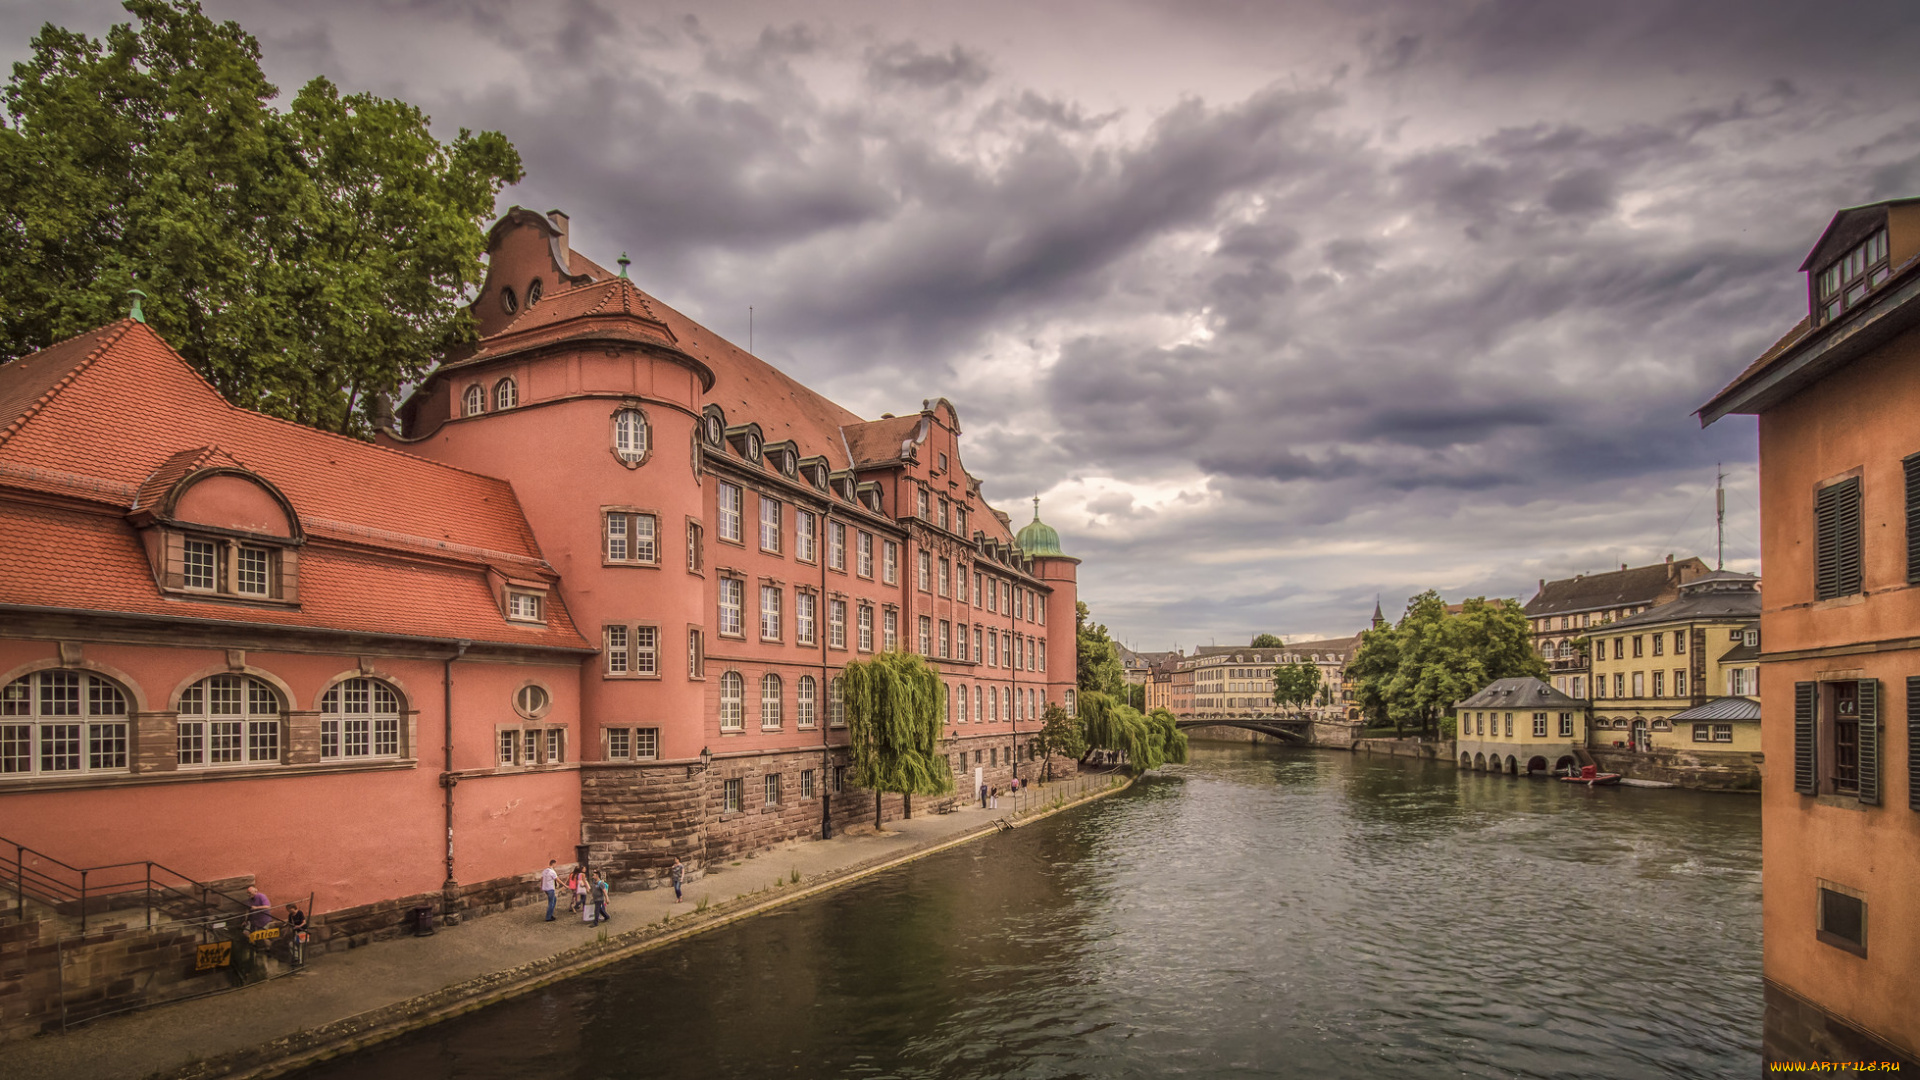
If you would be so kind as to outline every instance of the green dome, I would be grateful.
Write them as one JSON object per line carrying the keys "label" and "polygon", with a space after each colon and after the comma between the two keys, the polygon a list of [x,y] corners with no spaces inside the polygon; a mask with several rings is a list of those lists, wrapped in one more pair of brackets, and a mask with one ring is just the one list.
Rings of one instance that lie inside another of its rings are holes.
{"label": "green dome", "polygon": [[1059,556],[1065,555],[1060,547],[1059,536],[1055,530],[1039,519],[1039,499],[1034,497],[1034,520],[1019,531],[1015,538],[1015,543],[1028,557]]}

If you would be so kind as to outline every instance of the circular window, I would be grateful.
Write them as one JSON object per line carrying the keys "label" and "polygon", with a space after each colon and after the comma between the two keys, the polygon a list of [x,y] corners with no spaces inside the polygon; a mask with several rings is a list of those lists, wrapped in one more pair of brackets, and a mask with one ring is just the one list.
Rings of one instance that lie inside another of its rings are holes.
{"label": "circular window", "polygon": [[551,696],[544,687],[534,684],[529,684],[519,689],[515,695],[514,704],[516,711],[522,716],[529,719],[537,719],[545,715],[551,706]]}
{"label": "circular window", "polygon": [[517,310],[518,304],[514,291],[508,286],[501,289],[501,305],[504,312],[512,314]]}
{"label": "circular window", "polygon": [[534,278],[528,286],[526,292],[526,305],[530,308],[536,305],[543,295],[543,283],[541,278]]}

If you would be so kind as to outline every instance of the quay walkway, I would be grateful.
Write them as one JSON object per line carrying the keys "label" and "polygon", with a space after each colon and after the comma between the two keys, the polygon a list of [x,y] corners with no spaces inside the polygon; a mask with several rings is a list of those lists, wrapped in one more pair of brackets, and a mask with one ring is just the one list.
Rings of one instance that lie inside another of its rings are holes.
{"label": "quay walkway", "polygon": [[936,814],[925,808],[940,800],[918,799],[913,819],[890,821],[880,833],[858,827],[829,841],[795,841],[710,870],[685,888],[685,900],[676,904],[669,888],[614,893],[609,922],[597,929],[566,913],[564,895],[555,923],[544,922],[544,901],[532,884],[527,905],[463,921],[427,937],[401,937],[346,951],[315,954],[305,968],[274,981],[95,1021],[68,1031],[0,1044],[0,1074],[11,1080],[189,1080],[272,1076],[441,1020],[838,886],[913,859],[1122,789],[1125,779],[1106,772],[1088,772],[1074,778],[1031,787],[1016,799],[1004,793],[991,811],[958,793],[953,813]]}

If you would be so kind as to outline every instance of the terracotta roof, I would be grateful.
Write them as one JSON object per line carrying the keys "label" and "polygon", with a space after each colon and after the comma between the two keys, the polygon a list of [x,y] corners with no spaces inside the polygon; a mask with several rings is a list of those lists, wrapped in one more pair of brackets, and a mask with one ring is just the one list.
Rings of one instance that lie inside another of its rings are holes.
{"label": "terracotta roof", "polygon": [[[91,582],[84,557],[64,583],[67,608],[86,595],[113,610],[181,610],[183,606],[208,607],[229,619],[301,623],[304,616],[251,605],[183,605],[160,594],[131,527],[116,520],[137,505],[144,507],[192,470],[215,463],[243,466],[274,485],[288,498],[309,538],[342,540],[366,551],[358,558],[380,561],[369,549],[410,552],[475,564],[435,572],[465,581],[458,587],[418,568],[402,572],[392,560],[342,603],[343,619],[352,605],[372,612],[413,603],[446,609],[433,623],[453,636],[583,645],[557,596],[549,595],[550,631],[509,629],[485,588],[483,564],[512,565],[520,576],[553,580],[512,488],[507,482],[234,407],[146,325],[126,320],[0,367],[0,402],[31,401],[0,435],[0,486],[43,492],[97,504],[104,512],[98,520],[137,563],[137,574],[99,572]],[[35,575],[24,568],[0,569],[0,603],[51,603],[61,595],[35,592]],[[350,560],[309,548],[317,557],[315,603],[325,596],[327,567]],[[384,595],[408,582],[427,582],[430,591],[405,597]],[[324,605],[305,611],[306,625],[333,625]],[[458,599],[467,589],[480,590],[485,612]],[[308,609],[308,556],[302,555],[302,607]],[[380,625],[357,615],[346,620],[372,632]],[[389,629],[407,633],[408,619],[396,619]],[[48,543],[39,543],[36,558],[49,558]],[[21,520],[10,506],[9,528]]]}
{"label": "terracotta roof", "polygon": [[1673,568],[1697,568],[1702,574],[1707,571],[1706,564],[1695,556],[1671,564],[1663,563],[1545,582],[1535,596],[1523,607],[1523,613],[1530,617],[1568,612],[1653,603],[1667,587]]}
{"label": "terracotta roof", "polygon": [[918,413],[866,422],[857,422],[845,427],[845,437],[854,462],[859,465],[892,461],[904,456],[905,444],[914,438],[920,427],[923,418]]}
{"label": "terracotta roof", "polygon": [[463,565],[416,559],[402,559],[333,545],[309,544],[300,551],[300,607],[171,599],[156,588],[140,537],[127,520],[81,509],[18,504],[0,511],[0,605],[109,612],[260,625],[319,628],[379,635],[468,639],[500,644],[588,649],[562,603],[549,594],[547,629],[532,628],[504,620],[481,571]]}
{"label": "terracotta roof", "polygon": [[642,344],[673,347],[675,336],[654,313],[652,301],[624,278],[612,278],[561,290],[530,306],[524,307],[504,329],[483,339],[471,354],[441,366],[440,371],[453,371],[480,364],[529,347],[548,345],[581,338],[629,340]]}

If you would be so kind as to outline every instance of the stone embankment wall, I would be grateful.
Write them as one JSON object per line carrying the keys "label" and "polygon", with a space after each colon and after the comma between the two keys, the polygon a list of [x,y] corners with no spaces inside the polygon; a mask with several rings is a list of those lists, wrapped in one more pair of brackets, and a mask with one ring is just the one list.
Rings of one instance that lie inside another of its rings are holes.
{"label": "stone embankment wall", "polygon": [[1399,757],[1407,757],[1434,760],[1455,761],[1457,757],[1454,740],[1426,741],[1411,739],[1356,739],[1351,748],[1357,752]]}
{"label": "stone embankment wall", "polygon": [[1756,752],[1698,751],[1682,748],[1639,752],[1612,748],[1589,748],[1600,771],[1617,772],[1628,778],[1666,782],[1685,788],[1714,791],[1759,792],[1761,783],[1763,755]]}
{"label": "stone embankment wall", "polygon": [[0,926],[0,1041],[50,1030],[111,1012],[158,1003],[227,986],[230,978],[223,972],[195,975],[195,952],[202,935],[197,928],[176,925],[153,930],[116,926],[81,937],[62,937],[73,932],[61,919],[31,919]]}

